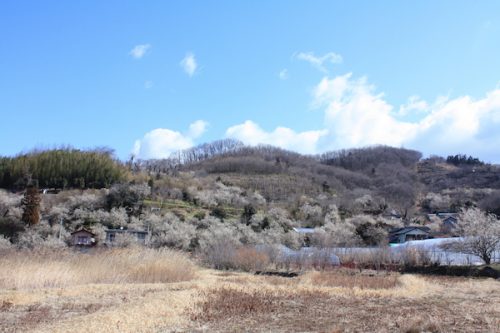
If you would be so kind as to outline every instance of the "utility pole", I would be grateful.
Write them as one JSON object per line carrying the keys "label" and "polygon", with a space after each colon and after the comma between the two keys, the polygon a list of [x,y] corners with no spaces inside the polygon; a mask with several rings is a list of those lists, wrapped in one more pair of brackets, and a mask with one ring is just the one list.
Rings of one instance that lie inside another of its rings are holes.
{"label": "utility pole", "polygon": [[61,216],[60,221],[59,236],[58,234],[59,241],[61,238],[61,233],[63,226],[63,219]]}

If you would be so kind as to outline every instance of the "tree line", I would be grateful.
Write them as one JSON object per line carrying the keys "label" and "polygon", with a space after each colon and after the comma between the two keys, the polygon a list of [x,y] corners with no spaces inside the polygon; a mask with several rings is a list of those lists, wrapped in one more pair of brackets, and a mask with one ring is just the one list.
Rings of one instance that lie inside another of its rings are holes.
{"label": "tree line", "polygon": [[126,172],[124,167],[113,155],[109,149],[98,149],[85,151],[71,148],[61,148],[52,150],[34,151],[13,157],[0,157],[0,187],[14,190],[23,189],[34,180],[42,188],[104,188],[123,180]]}
{"label": "tree line", "polygon": [[484,162],[483,162],[477,158],[472,157],[474,156],[470,156],[459,154],[455,155],[451,155],[447,157],[446,162],[446,163],[456,165],[454,166],[465,165],[484,165]]}

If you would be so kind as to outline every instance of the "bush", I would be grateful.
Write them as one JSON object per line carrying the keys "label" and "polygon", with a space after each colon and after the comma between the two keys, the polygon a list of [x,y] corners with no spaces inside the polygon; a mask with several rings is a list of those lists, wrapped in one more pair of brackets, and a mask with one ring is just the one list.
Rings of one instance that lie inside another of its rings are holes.
{"label": "bush", "polygon": [[167,246],[168,247],[186,251],[192,250],[194,240],[196,237],[196,230],[195,226],[187,222],[183,222],[177,219],[174,219],[168,222],[166,220],[162,225],[154,229],[151,241],[151,245],[155,247]]}
{"label": "bush", "polygon": [[423,249],[415,247],[406,247],[400,254],[400,264],[406,267],[411,267],[428,266],[433,264],[431,257],[428,252]]}
{"label": "bush", "polygon": [[198,252],[201,259],[207,265],[216,269],[233,269],[234,267],[233,258],[237,247],[241,245],[235,234],[232,230],[221,225],[216,224],[206,230],[200,235]]}
{"label": "bush", "polygon": [[215,207],[211,210],[210,215],[213,216],[222,220],[227,217],[227,213],[225,209],[221,206],[216,206],[218,207]]}
{"label": "bush", "polygon": [[8,238],[13,239],[17,239],[19,233],[23,231],[24,231],[25,227],[23,223],[21,221],[13,219],[14,218],[0,218],[0,235],[2,235]]}
{"label": "bush", "polygon": [[270,260],[266,253],[258,251],[253,247],[241,247],[236,250],[233,257],[233,264],[234,268],[240,270],[248,272],[252,272],[261,271],[265,269],[270,264]]}
{"label": "bush", "polygon": [[143,202],[151,193],[151,188],[146,184],[119,184],[112,187],[107,197],[107,204],[109,209],[114,208],[118,208],[125,207],[129,215],[133,215],[138,216],[142,211],[143,206]]}

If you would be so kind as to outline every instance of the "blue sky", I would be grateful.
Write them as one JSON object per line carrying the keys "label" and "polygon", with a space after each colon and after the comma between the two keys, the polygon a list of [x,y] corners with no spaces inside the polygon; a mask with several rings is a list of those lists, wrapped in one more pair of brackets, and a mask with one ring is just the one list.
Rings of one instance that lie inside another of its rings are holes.
{"label": "blue sky", "polygon": [[142,158],[166,157],[173,151],[200,143],[228,137],[237,138],[249,144],[267,143],[306,153],[315,153],[335,149],[381,144],[418,149],[426,154],[469,153],[491,162],[500,162],[500,4],[496,1],[348,1],[183,1],[178,3],[163,1],[5,1],[0,2],[0,36],[2,43],[0,55],[0,155],[11,155],[37,147],[50,148],[59,145],[71,145],[78,148],[108,146],[115,149],[118,157],[125,159],[132,153]]}

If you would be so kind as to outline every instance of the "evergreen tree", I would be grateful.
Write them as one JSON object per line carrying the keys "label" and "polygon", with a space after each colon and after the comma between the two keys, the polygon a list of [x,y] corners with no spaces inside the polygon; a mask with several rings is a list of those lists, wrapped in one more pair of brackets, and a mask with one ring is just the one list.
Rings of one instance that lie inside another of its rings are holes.
{"label": "evergreen tree", "polygon": [[23,210],[22,220],[29,226],[34,225],[39,223],[40,217],[40,197],[38,189],[38,186],[34,185],[35,184],[31,184],[27,186],[25,194],[22,200]]}

